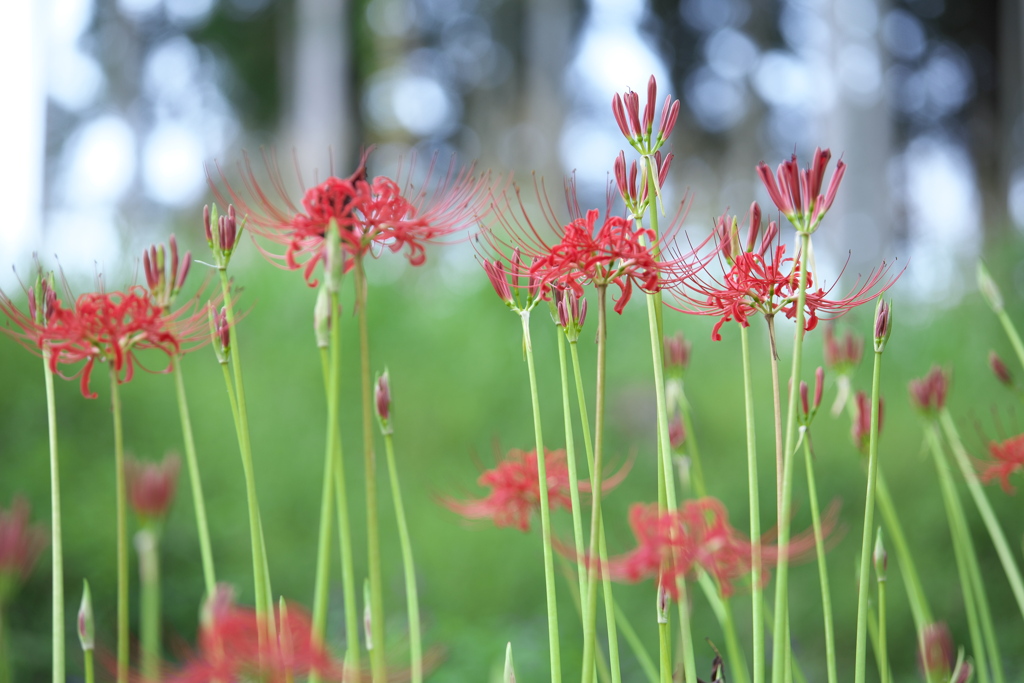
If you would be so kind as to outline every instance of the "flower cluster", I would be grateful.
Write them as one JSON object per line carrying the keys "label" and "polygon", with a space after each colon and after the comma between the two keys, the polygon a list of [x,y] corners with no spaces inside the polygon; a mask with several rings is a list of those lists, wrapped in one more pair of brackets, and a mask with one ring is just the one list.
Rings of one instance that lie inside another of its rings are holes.
{"label": "flower cluster", "polygon": [[834,201],[846,167],[843,161],[838,161],[825,193],[821,193],[826,169],[831,158],[831,151],[818,148],[814,151],[812,167],[800,170],[796,154],[779,165],[774,178],[769,166],[763,162],[758,165],[757,171],[773,202],[799,232],[813,233]]}
{"label": "flower cluster", "polygon": [[918,410],[927,415],[935,415],[944,408],[949,381],[949,375],[938,367],[933,367],[929,373],[922,379],[911,380],[909,384],[909,391],[912,403]]}
{"label": "flower cluster", "polygon": [[[629,511],[630,525],[638,546],[626,555],[609,559],[608,572],[613,579],[634,582],[660,575],[666,589],[673,598],[678,598],[678,583],[699,568],[714,576],[724,596],[733,594],[735,580],[751,573],[754,544],[729,524],[728,514],[723,503],[713,497],[686,501],[680,509],[673,511],[659,511],[657,504],[634,504]],[[811,551],[815,548],[813,532],[793,536],[787,547],[787,555],[791,561]],[[768,534],[759,543],[764,567],[777,563],[780,557],[780,548],[764,544]],[[833,505],[823,519],[823,533],[828,536],[835,527],[838,511]],[[769,573],[764,569],[761,579],[766,583]]]}
{"label": "flower cluster", "polygon": [[980,463],[983,467],[979,477],[984,484],[998,478],[1004,491],[1012,494],[1015,489],[1009,482],[1009,477],[1020,470],[1024,470],[1024,434],[1012,437],[1001,442],[992,441],[988,445],[988,450],[993,460]]}
{"label": "flower cluster", "polygon": [[0,606],[1,608],[20,583],[28,577],[40,553],[47,543],[47,534],[45,530],[29,523],[30,509],[28,502],[21,498],[16,498],[9,510],[0,510]]}
{"label": "flower cluster", "polygon": [[129,503],[132,509],[143,523],[162,520],[166,516],[174,497],[180,465],[180,460],[176,454],[167,454],[161,463],[148,463],[128,458],[125,464],[126,483]]}

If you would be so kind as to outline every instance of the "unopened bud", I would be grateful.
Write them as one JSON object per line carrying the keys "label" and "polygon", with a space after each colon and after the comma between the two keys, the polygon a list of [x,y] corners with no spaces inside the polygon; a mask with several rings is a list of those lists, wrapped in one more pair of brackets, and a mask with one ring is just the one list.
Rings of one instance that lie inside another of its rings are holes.
{"label": "unopened bud", "polygon": [[884,350],[892,331],[892,304],[879,297],[878,304],[876,305],[874,331],[874,348],[876,353],[880,353]]}
{"label": "unopened bud", "polygon": [[[213,247],[213,236],[211,226],[211,220],[217,220],[211,216],[211,208],[209,205],[205,205],[203,211],[203,220],[206,238],[211,250]],[[213,211],[216,212],[216,206],[214,205]]]}
{"label": "unopened bud", "polygon": [[514,671],[511,642],[507,642],[503,679],[503,683],[515,683],[516,679]]}
{"label": "unopened bud", "polygon": [[810,416],[809,388],[806,381],[801,381],[799,387],[799,393],[802,407],[805,418]]}
{"label": "unopened bud", "polygon": [[90,651],[94,649],[95,645],[95,628],[94,615],[91,598],[91,593],[88,581],[84,579],[83,584],[83,591],[81,603],[77,619],[77,627],[78,635],[81,645],[82,651]]}
{"label": "unopened bud", "polygon": [[986,268],[983,262],[979,261],[977,269],[977,280],[978,288],[989,305],[996,314],[1002,313],[1004,309],[1003,299],[1000,290]]}
{"label": "unopened bud", "polygon": [[877,530],[876,540],[872,557],[877,579],[880,583],[886,581],[887,565],[887,554],[883,542],[882,529],[880,525]]}
{"label": "unopened bud", "polygon": [[815,388],[813,409],[816,411],[820,405],[823,397],[824,381],[824,369],[820,365],[815,372]]}
{"label": "unopened bud", "polygon": [[670,597],[662,582],[663,578],[658,583],[656,611],[657,609],[657,621],[660,625],[669,623],[669,605]]}
{"label": "unopened bud", "polygon": [[380,425],[381,430],[383,434],[392,434],[392,429],[390,423],[390,409],[391,401],[388,371],[385,369],[384,373],[378,376],[375,386],[375,403],[377,415]]}
{"label": "unopened bud", "polygon": [[686,340],[682,332],[679,332],[670,337],[666,336],[663,341],[664,347],[664,363],[666,371],[670,374],[676,376],[681,376],[688,366],[690,359],[690,353],[692,348],[692,344]]}
{"label": "unopened bud", "polygon": [[314,309],[314,330],[316,339],[317,347],[323,349],[328,347],[330,342],[330,331],[332,323],[331,301],[331,297],[326,285],[319,289]]}
{"label": "unopened bud", "polygon": [[990,351],[988,359],[991,370],[999,381],[1003,384],[1009,387],[1013,387],[1013,379],[1004,361],[997,355],[995,351]]}
{"label": "unopened bud", "polygon": [[370,589],[368,579],[364,579],[363,595],[364,603],[363,624],[364,628],[365,646],[368,651],[372,651],[374,645],[372,635],[372,614]]}
{"label": "unopened bud", "polygon": [[282,595],[279,600],[278,615],[278,621],[279,627],[278,634],[278,638],[281,656],[284,661],[293,661],[294,645],[289,619],[287,603]]}
{"label": "unopened bud", "polygon": [[686,438],[686,432],[682,421],[679,415],[675,415],[669,425],[669,437],[670,445],[673,451],[679,451],[682,447]]}

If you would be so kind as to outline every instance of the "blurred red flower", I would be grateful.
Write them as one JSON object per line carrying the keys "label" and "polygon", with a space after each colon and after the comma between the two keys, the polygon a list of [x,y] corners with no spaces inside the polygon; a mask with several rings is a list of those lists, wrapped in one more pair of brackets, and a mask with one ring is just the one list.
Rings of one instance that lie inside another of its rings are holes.
{"label": "blurred red flower", "polygon": [[18,585],[28,577],[42,549],[46,546],[48,534],[43,527],[30,525],[30,506],[24,498],[16,497],[9,510],[0,509],[0,608],[12,596]]}
{"label": "blurred red flower", "polygon": [[993,441],[988,444],[988,450],[993,460],[980,462],[981,471],[980,478],[983,483],[988,483],[998,478],[1004,491],[1011,494],[1016,490],[1009,484],[1009,477],[1016,472],[1024,469],[1024,433],[999,442]]}
{"label": "blurred red flower", "polygon": [[126,483],[129,503],[136,514],[144,521],[161,519],[166,516],[174,497],[180,465],[180,458],[175,454],[167,454],[161,463],[151,463],[128,458],[125,464]]}

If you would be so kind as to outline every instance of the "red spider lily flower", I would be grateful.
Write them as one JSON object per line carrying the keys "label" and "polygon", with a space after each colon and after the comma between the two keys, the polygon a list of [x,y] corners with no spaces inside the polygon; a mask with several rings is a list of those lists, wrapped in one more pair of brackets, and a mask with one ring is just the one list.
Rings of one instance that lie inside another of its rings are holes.
{"label": "red spider lily flower", "polygon": [[[496,468],[484,472],[478,479],[478,484],[492,490],[486,498],[464,501],[445,498],[441,502],[455,512],[469,519],[492,519],[497,527],[515,527],[525,532],[529,530],[531,513],[540,506],[540,493],[536,450],[528,452],[513,448]],[[545,450],[545,461],[549,510],[562,509],[571,510],[570,480],[565,450]],[[622,481],[628,471],[628,465],[614,475],[603,480],[602,491],[608,491]],[[590,486],[586,482],[579,482],[580,491],[590,491]]]}
{"label": "red spider lily flower", "polygon": [[[274,197],[259,185],[247,154],[239,168],[244,192],[229,185],[222,170],[218,170],[226,188],[223,193],[211,180],[215,197],[225,204],[229,198],[247,218],[251,231],[262,238],[286,248],[282,255],[261,249],[264,255],[288,269],[303,268],[306,282],[315,287],[314,269],[326,257],[325,234],[331,219],[339,225],[343,249],[351,257],[362,258],[373,248],[387,248],[396,253],[404,249],[411,266],[421,265],[425,260],[424,244],[437,242],[472,225],[486,209],[486,189],[491,179],[487,175],[475,176],[473,167],[456,171],[454,158],[440,182],[432,183],[436,160],[432,160],[424,180],[416,185],[399,171],[399,181],[383,176],[370,179],[365,168],[368,154],[364,154],[357,169],[347,179],[333,176],[305,190],[300,207],[290,198],[275,158],[264,157]],[[433,185],[433,190],[422,189]]]}
{"label": "red spider lily flower", "polygon": [[918,659],[918,664],[928,683],[967,683],[973,673],[972,664],[956,657],[952,637],[946,624],[940,622],[926,625],[920,633]]}
{"label": "red spider lily flower", "polygon": [[909,385],[909,391],[912,403],[918,410],[927,415],[935,415],[944,408],[949,382],[949,374],[936,366],[922,379],[910,380]]}
{"label": "red spider lily flower", "polygon": [[999,442],[993,441],[988,444],[988,450],[993,460],[979,462],[981,481],[986,484],[998,478],[1004,491],[1010,495],[1016,490],[1009,484],[1009,477],[1019,470],[1024,470],[1024,433]]}
{"label": "red spider lily flower", "polygon": [[824,355],[825,365],[836,374],[841,375],[849,374],[859,363],[862,357],[864,344],[862,339],[855,336],[847,329],[842,338],[837,340],[834,331],[834,325],[830,325],[825,329],[824,340]]}
{"label": "red spider lily flower", "polygon": [[800,170],[795,153],[791,159],[780,164],[774,177],[768,165],[762,161],[757,167],[757,171],[773,202],[799,232],[813,233],[823,217],[833,203],[840,183],[847,167],[843,161],[838,161],[825,194],[821,193],[825,172],[831,157],[830,151],[816,148],[811,168]]}
{"label": "red spider lily flower", "polygon": [[163,675],[162,679],[168,683],[208,683],[247,680],[257,680],[269,683],[283,683],[315,672],[322,680],[343,681],[343,666],[334,660],[327,651],[314,641],[310,619],[300,607],[289,604],[285,610],[277,610],[275,616],[278,639],[260,643],[260,632],[266,632],[254,610],[238,607],[233,604],[229,589],[221,586],[205,608],[199,636],[199,649],[180,670]]}
{"label": "red spider lily flower", "polygon": [[656,292],[681,278],[689,276],[702,264],[697,255],[707,241],[687,253],[674,253],[671,259],[661,260],[661,255],[674,240],[687,205],[683,203],[673,220],[660,235],[639,226],[631,219],[607,214],[599,223],[600,212],[594,209],[583,212],[578,204],[574,181],[569,179],[566,185],[566,200],[572,220],[568,224],[559,223],[543,188],[535,184],[542,212],[557,242],[548,237],[531,221],[518,188],[516,192],[518,209],[514,209],[507,197],[495,202],[496,219],[508,237],[499,237],[491,227],[480,233],[494,251],[507,252],[514,247],[520,250],[525,262],[529,263],[528,271],[516,275],[528,275],[538,283],[543,296],[547,297],[552,289],[570,289],[578,297],[583,296],[583,285],[592,283],[600,288],[615,284],[621,293],[613,310],[620,314],[631,296],[634,283],[645,292]]}
{"label": "red spider lily flower", "polygon": [[54,279],[52,273],[44,274],[40,268],[32,287],[22,287],[26,294],[28,312],[23,312],[6,293],[0,290],[0,311],[9,319],[2,331],[30,351],[38,355],[42,344],[41,340],[47,327],[60,305],[60,301],[54,287]]}
{"label": "red spider lily flower", "polygon": [[144,524],[150,521],[160,521],[166,516],[174,497],[180,466],[180,458],[172,453],[166,455],[161,463],[148,463],[128,458],[125,464],[125,471],[129,505]]}
{"label": "red spider lily flower", "polygon": [[[851,429],[851,436],[856,447],[863,453],[867,453],[869,448],[871,415],[870,397],[864,392],[860,390],[855,397],[856,412]],[[880,435],[883,426],[884,406],[884,400],[879,396],[878,407],[878,431]]]}
{"label": "red spider lily flower", "polygon": [[94,398],[98,395],[89,391],[89,381],[96,360],[110,362],[120,384],[131,381],[138,361],[135,355],[138,350],[156,349],[165,353],[169,358],[182,352],[180,342],[169,324],[167,315],[144,288],[134,285],[125,292],[83,294],[76,300],[73,310],[59,306],[40,338],[40,344],[46,343],[53,351],[50,361],[52,370],[59,374],[58,365],[85,362],[84,367],[73,376],[80,375],[83,397]]}
{"label": "red spider lily flower", "polygon": [[46,544],[48,535],[44,528],[29,524],[30,506],[24,498],[16,497],[9,510],[0,510],[0,608],[12,596],[20,583],[27,579],[39,555]]}
{"label": "red spider lily flower", "polygon": [[[733,320],[745,327],[749,326],[748,318],[757,313],[771,317],[781,312],[788,318],[796,318],[802,258],[785,257],[785,246],[779,242],[779,232],[776,223],[770,222],[757,250],[753,248],[760,227],[757,222],[761,214],[755,202],[751,210],[746,250],[735,254],[738,243],[738,221],[725,215],[719,218],[715,233],[722,242],[722,251],[731,261],[722,281],[713,280],[704,273],[679,279],[681,285],[672,290],[679,305],[668,304],[672,309],[687,313],[720,317],[712,332],[712,340],[721,340],[720,329],[724,323]],[[840,299],[829,299],[833,285],[827,289],[815,285],[814,273],[808,272],[804,307],[805,317],[804,331],[813,331],[821,318],[831,319],[840,317],[854,308],[872,300],[892,286],[898,278],[898,274],[883,281],[891,267],[884,262],[862,281],[858,279],[846,296]]]}
{"label": "red spider lily flower", "polygon": [[[629,511],[630,525],[637,542],[637,547],[625,555],[608,559],[608,573],[612,579],[630,582],[661,576],[670,595],[677,600],[679,595],[678,583],[700,568],[714,576],[718,582],[723,595],[728,596],[735,592],[733,582],[751,572],[753,543],[730,525],[724,504],[714,497],[686,501],[679,510],[659,512],[657,504],[634,504]],[[787,548],[787,555],[791,561],[804,556],[815,548],[814,534],[810,531],[791,538]],[[769,533],[760,540],[763,568],[762,581],[767,582],[769,575],[767,567],[778,562],[781,550],[765,543],[774,535]],[[824,529],[826,536],[835,528],[838,509],[834,504],[826,514]]]}

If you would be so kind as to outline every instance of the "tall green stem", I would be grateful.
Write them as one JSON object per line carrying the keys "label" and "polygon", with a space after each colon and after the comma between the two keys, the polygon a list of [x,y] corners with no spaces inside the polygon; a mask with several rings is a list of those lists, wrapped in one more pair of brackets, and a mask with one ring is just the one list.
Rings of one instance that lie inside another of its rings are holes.
{"label": "tall green stem", "polygon": [[948,409],[944,408],[940,414],[940,422],[947,439],[951,446],[953,454],[986,526],[1001,562],[1022,615],[1024,615],[1024,582],[1004,533],[973,468]]}
{"label": "tall green stem", "polygon": [[998,309],[996,314],[1005,331],[1006,332],[1020,363],[1024,366],[1024,344],[1021,339],[1007,312],[1002,309]]}
{"label": "tall green stem", "polygon": [[161,615],[159,556],[159,538],[157,533],[144,528],[136,533],[135,542],[138,558],[140,582],[140,634],[142,662],[142,675],[144,680],[159,683],[160,677],[160,623]]}
{"label": "tall green stem", "polygon": [[782,683],[785,679],[784,668],[790,646],[788,638],[788,571],[789,567],[788,548],[790,533],[790,509],[793,456],[796,449],[797,388],[801,374],[803,341],[805,333],[805,312],[810,234],[799,232],[801,263],[799,273],[795,336],[790,383],[792,389],[788,393],[786,420],[786,435],[783,453],[782,503],[779,507],[781,515],[778,521],[779,533],[778,541],[779,557],[776,574],[776,582],[774,632],[776,636],[773,645],[772,683]]}
{"label": "tall green stem", "polygon": [[358,315],[360,350],[362,408],[362,426],[366,496],[368,562],[370,594],[371,628],[373,647],[370,654],[373,683],[385,683],[386,679],[383,594],[379,528],[373,422],[373,396],[370,369],[369,338],[367,312],[367,284],[362,257],[356,256],[355,260],[355,305]]}
{"label": "tall green stem", "polygon": [[693,424],[690,406],[684,391],[680,391],[678,404],[686,436],[686,444],[691,463],[691,478],[694,493],[699,497],[704,497],[708,495],[703,474],[702,462]]}
{"label": "tall green stem", "polygon": [[874,524],[873,520],[876,494],[876,484],[878,468],[878,429],[881,362],[882,352],[875,351],[872,382],[870,434],[867,482],[859,574],[859,582],[855,661],[855,683],[864,683],[866,672],[867,622],[870,570]]}
{"label": "tall green stem", "polygon": [[123,440],[122,414],[117,373],[113,364],[110,364],[110,380],[115,450],[116,525],[117,537],[117,683],[127,683],[129,660],[129,591],[127,533],[127,498]]}
{"label": "tall green stem", "polygon": [[896,552],[898,566],[906,588],[912,614],[917,629],[920,634],[924,627],[934,621],[916,566],[915,562],[886,483],[883,469],[879,466],[877,474],[877,497],[876,502],[883,519],[888,538],[891,542]]}
{"label": "tall green stem", "polygon": [[[558,348],[564,422],[565,440],[573,528],[574,548],[577,558],[585,557],[585,544],[582,523],[575,452],[574,435],[571,412],[565,335],[561,328],[555,326]],[[585,625],[586,621],[583,614],[582,605],[583,596],[587,596],[587,572],[582,564],[577,563],[577,574],[581,604],[581,617]]]}
{"label": "tall green stem", "polygon": [[420,616],[414,562],[410,537],[398,476],[394,453],[393,435],[389,432],[384,435],[385,448],[391,488],[399,534],[405,580],[410,637],[411,671],[411,683],[422,683],[423,673],[422,641],[420,630]]}
{"label": "tall green stem", "polygon": [[752,619],[753,641],[753,683],[763,683],[765,675],[764,603],[762,574],[763,568],[760,540],[761,533],[755,423],[748,327],[740,326],[741,347],[744,382],[744,403],[746,424],[748,481],[748,498],[750,521],[750,535],[752,543]]}
{"label": "tall green stem", "polygon": [[215,594],[216,582],[213,558],[204,498],[193,433],[186,395],[180,357],[174,357],[171,361],[175,380],[176,392],[183,437],[186,460],[196,519],[205,587],[207,599]]}
{"label": "tall green stem", "polygon": [[54,383],[49,361],[50,349],[44,346],[43,351],[44,380],[45,382],[50,464],[51,513],[52,577],[52,683],[65,683],[64,597],[63,582],[63,558],[61,504],[57,430]]}
{"label": "tall green stem", "polygon": [[[520,313],[522,325],[524,347],[527,361],[530,386],[536,447],[536,456],[538,476],[545,579],[545,589],[547,612],[551,677],[552,683],[559,683],[561,679],[561,670],[553,555],[551,536],[546,467],[539,402],[539,397],[529,325],[529,310]],[[593,674],[589,677],[582,679],[589,683]]]}
{"label": "tall green stem", "polygon": [[889,683],[889,663],[887,649],[886,601],[886,579],[879,577],[877,581],[878,597],[878,659],[880,663],[880,675],[881,683]]}
{"label": "tall green stem", "polygon": [[820,581],[826,646],[827,679],[829,683],[837,683],[837,672],[833,613],[821,518],[812,455],[808,436],[804,434],[803,444],[808,484],[808,488]]}

